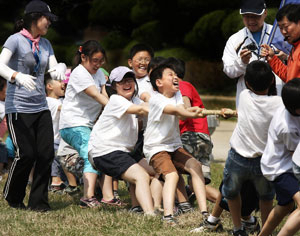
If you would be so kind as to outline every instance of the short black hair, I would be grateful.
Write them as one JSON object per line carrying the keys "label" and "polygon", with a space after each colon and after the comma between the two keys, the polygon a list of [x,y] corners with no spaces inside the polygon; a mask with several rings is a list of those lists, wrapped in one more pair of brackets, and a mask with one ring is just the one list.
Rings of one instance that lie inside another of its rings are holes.
{"label": "short black hair", "polygon": [[292,22],[297,23],[300,21],[300,4],[288,4],[279,9],[279,10],[276,15],[276,19],[277,21],[281,21],[284,17],[287,17],[288,20]]}
{"label": "short black hair", "polygon": [[286,108],[291,114],[295,116],[300,116],[294,112],[298,109],[300,109],[300,78],[295,78],[289,81],[283,86],[281,96],[284,104]]}
{"label": "short black hair", "polygon": [[168,68],[174,71],[175,72],[174,66],[171,64],[164,63],[159,65],[151,71],[150,76],[150,81],[152,86],[155,91],[158,91],[158,88],[156,84],[156,80],[161,79],[163,74],[164,70]]}
{"label": "short black hair", "polygon": [[154,56],[154,52],[151,46],[148,45],[143,43],[137,43],[139,44],[135,44],[130,50],[129,55],[129,59],[132,59],[137,53],[143,51],[147,51],[150,55],[152,59]]}
{"label": "short black hair", "polygon": [[166,58],[158,56],[156,57],[151,58],[150,63],[148,65],[147,71],[149,74],[150,70],[152,70],[159,65],[165,62]]}
{"label": "short black hair", "polygon": [[271,87],[272,83],[274,83],[275,77],[269,64],[265,62],[256,60],[247,65],[246,70],[245,76],[245,80],[252,89],[255,92],[259,92],[264,91],[269,88]]}
{"label": "short black hair", "polygon": [[185,75],[185,62],[182,60],[174,57],[170,57],[166,59],[166,63],[169,64],[173,65],[174,69],[175,72],[180,79],[183,79]]}

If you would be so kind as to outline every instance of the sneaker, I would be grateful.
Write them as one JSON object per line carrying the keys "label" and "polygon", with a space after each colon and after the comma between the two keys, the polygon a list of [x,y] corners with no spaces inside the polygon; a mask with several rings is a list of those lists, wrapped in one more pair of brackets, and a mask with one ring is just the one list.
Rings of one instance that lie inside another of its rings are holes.
{"label": "sneaker", "polygon": [[8,202],[9,206],[12,208],[24,210],[26,210],[26,207],[23,202],[19,203],[16,203]]}
{"label": "sneaker", "polygon": [[63,183],[59,184],[61,185],[50,185],[49,190],[54,193],[62,194],[64,189],[66,188],[66,185]]}
{"label": "sneaker", "polygon": [[206,231],[213,232],[219,232],[223,231],[223,227],[220,220],[216,221],[218,222],[213,223],[209,222],[206,218],[200,225],[199,227],[192,230],[190,232],[194,233],[203,232],[208,232]]}
{"label": "sneaker", "polygon": [[202,214],[202,218],[203,220],[207,220],[209,216],[209,213],[206,211],[202,211],[201,214]]}
{"label": "sneaker", "polygon": [[133,206],[135,207],[131,207],[129,210],[130,214],[131,213],[143,214],[144,213],[142,208],[140,207],[142,206]]}
{"label": "sneaker", "polygon": [[63,191],[65,193],[70,195],[74,195],[75,194],[80,193],[80,188],[77,186],[72,186],[68,185]]}
{"label": "sneaker", "polygon": [[239,229],[241,230],[233,231],[232,235],[235,236],[248,236],[247,232],[245,230]]}
{"label": "sneaker", "polygon": [[113,190],[113,194],[115,199],[120,199],[120,197],[117,190]]}
{"label": "sneaker", "polygon": [[110,200],[104,200],[102,197],[101,203],[108,205],[115,206],[121,206],[125,204],[119,199],[114,198]]}
{"label": "sneaker", "polygon": [[195,200],[196,200],[196,196],[194,192],[193,193],[187,184],[185,187],[188,197],[190,203],[193,204],[194,204]]}
{"label": "sneaker", "polygon": [[259,234],[260,232],[260,225],[258,219],[257,221],[257,217],[254,217],[254,219],[255,219],[253,223],[250,223],[242,220],[242,225],[246,232],[250,234],[256,233]]}
{"label": "sneaker", "polygon": [[94,197],[90,197],[92,198],[81,198],[80,200],[80,204],[79,204],[81,208],[97,208],[101,205],[99,201]]}
{"label": "sneaker", "polygon": [[193,209],[190,202],[181,202],[183,203],[179,203],[177,207],[175,207],[174,212],[174,216],[178,216],[186,213],[194,211],[193,210]]}
{"label": "sneaker", "polygon": [[162,221],[166,224],[170,225],[171,226],[176,226],[178,223],[174,217],[173,215],[167,215],[169,216],[164,216],[162,217]]}

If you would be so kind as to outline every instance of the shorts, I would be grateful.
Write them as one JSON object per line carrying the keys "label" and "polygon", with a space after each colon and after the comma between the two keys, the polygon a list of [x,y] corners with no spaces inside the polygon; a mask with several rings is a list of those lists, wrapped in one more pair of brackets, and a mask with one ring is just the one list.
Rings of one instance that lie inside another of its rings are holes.
{"label": "shorts", "polygon": [[300,184],[300,167],[293,162],[293,172],[295,176],[298,180]]}
{"label": "shorts", "polygon": [[68,144],[74,148],[76,149],[76,150],[79,154],[79,156],[83,158],[84,162],[83,174],[84,173],[94,173],[99,174],[92,166],[88,159],[88,143],[90,138],[91,128],[83,126],[79,126],[77,127],[65,128],[60,130],[60,134],[62,139]]}
{"label": "shorts", "polygon": [[242,186],[245,181],[251,181],[254,185],[259,197],[259,199],[264,200],[271,200],[274,198],[275,192],[271,182],[268,181],[263,175],[261,171],[260,164],[261,157],[253,158],[246,158],[238,154],[235,150],[231,148],[229,152],[228,157],[226,161],[224,170],[223,175],[223,181],[222,194],[225,198],[230,199],[234,198],[240,193]]}
{"label": "shorts", "polygon": [[287,205],[292,202],[293,202],[293,197],[299,190],[299,185],[298,181],[294,175],[292,174],[294,173],[284,173],[276,178],[273,182],[274,184],[276,195],[276,200],[278,201],[278,205],[283,206]]}
{"label": "shorts", "polygon": [[210,156],[212,152],[213,145],[212,143],[209,135],[203,133],[187,131],[188,132],[184,132],[181,136],[181,140],[183,145],[183,148],[199,161],[201,162],[202,166],[202,171],[205,179],[205,183],[207,184],[211,182],[210,163]]}
{"label": "shorts", "polygon": [[168,174],[173,172],[177,172],[181,174],[188,174],[185,170],[185,165],[186,163],[189,159],[193,158],[189,153],[182,148],[178,148],[175,152],[170,152],[164,151],[157,153],[153,155],[150,161],[150,165],[154,168],[155,172],[159,174],[164,176]]}
{"label": "shorts", "polygon": [[120,151],[114,151],[112,152],[102,156],[91,158],[90,156],[90,160],[92,159],[93,166],[94,166],[99,170],[107,175],[117,179],[120,179],[122,174],[130,167],[138,162],[129,154],[131,153]]}
{"label": "shorts", "polygon": [[129,154],[136,160],[137,164],[142,158],[143,160],[143,152],[144,136],[144,130],[140,130],[142,131],[139,131],[138,135],[138,139],[135,146],[133,151]]}
{"label": "shorts", "polygon": [[61,164],[61,166],[69,172],[76,176],[76,177],[80,179],[82,177],[84,162],[77,152],[76,153],[70,154],[68,154],[64,156],[59,156],[59,160]]}

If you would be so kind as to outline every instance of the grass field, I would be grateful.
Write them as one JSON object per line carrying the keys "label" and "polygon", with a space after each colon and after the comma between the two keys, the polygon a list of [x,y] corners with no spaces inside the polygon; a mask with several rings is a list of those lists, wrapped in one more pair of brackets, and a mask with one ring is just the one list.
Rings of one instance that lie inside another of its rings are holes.
{"label": "grass field", "polygon": [[[162,223],[160,216],[154,217],[145,217],[134,214],[128,213],[129,206],[121,208],[107,207],[102,207],[99,209],[82,209],[78,207],[79,196],[73,197],[66,195],[60,195],[53,193],[49,193],[50,203],[53,210],[46,213],[39,213],[26,210],[18,210],[9,208],[6,202],[3,198],[2,192],[5,180],[0,181],[1,192],[0,209],[0,235],[6,235],[10,236],[21,235],[21,236],[34,235],[44,236],[49,235],[143,235],[228,235],[232,228],[231,219],[229,213],[224,211],[222,215],[222,221],[225,231],[221,233],[204,233],[192,234],[188,231],[198,226],[201,221],[201,215],[196,206],[196,211],[178,217],[179,225],[174,227],[167,226]],[[212,186],[218,187],[222,177],[223,165],[214,163],[212,166]],[[129,204],[129,197],[125,185],[121,181],[120,193],[121,199]],[[214,206],[209,202],[209,211]]]}

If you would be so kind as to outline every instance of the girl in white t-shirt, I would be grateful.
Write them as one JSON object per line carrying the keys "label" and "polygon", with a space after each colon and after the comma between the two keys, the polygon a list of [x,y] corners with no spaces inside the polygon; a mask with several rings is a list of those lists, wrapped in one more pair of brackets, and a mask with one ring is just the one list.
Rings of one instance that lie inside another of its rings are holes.
{"label": "girl in white t-shirt", "polygon": [[150,183],[150,177],[146,171],[139,163],[143,158],[139,155],[132,155],[131,152],[133,151],[138,138],[138,120],[136,115],[146,115],[148,112],[148,108],[145,104],[137,105],[140,101],[134,97],[136,94],[136,82],[134,73],[127,67],[121,66],[114,69],[110,75],[110,81],[113,89],[115,90],[116,94],[111,95],[110,99],[99,119],[92,130],[91,137],[89,143],[89,159],[97,169],[106,174],[115,178],[121,178],[135,185],[135,196],[140,204],[145,214],[153,214],[154,210],[151,195],[149,183]]}
{"label": "girl in white t-shirt", "polygon": [[[71,73],[62,107],[59,125],[60,134],[62,139],[71,146],[75,148],[84,161],[83,177],[84,185],[84,196],[80,200],[80,206],[84,208],[87,207],[98,207],[100,204],[94,196],[95,188],[98,172],[93,168],[88,160],[88,143],[93,125],[98,117],[103,106],[107,104],[108,98],[105,89],[105,85],[106,81],[103,72],[99,69],[105,61],[106,54],[104,50],[98,42],[94,40],[90,40],[80,46],[76,56],[77,66]],[[111,191],[111,195],[113,199],[112,189]]]}

